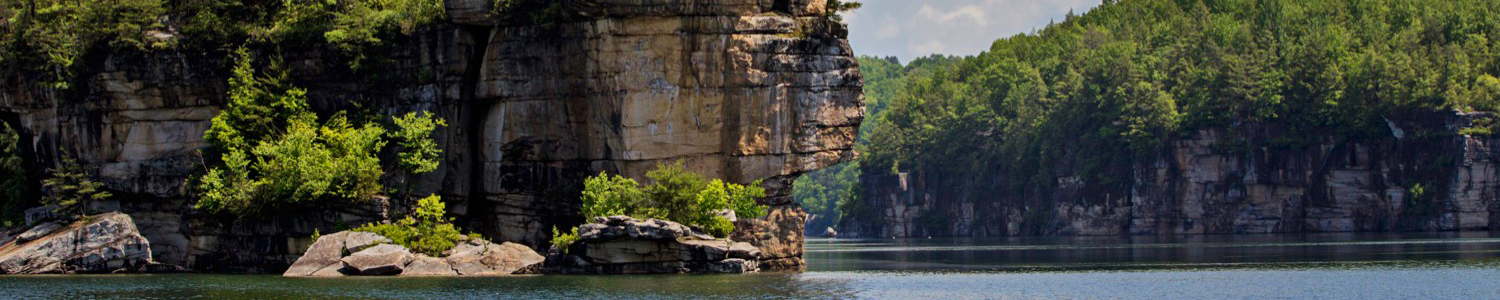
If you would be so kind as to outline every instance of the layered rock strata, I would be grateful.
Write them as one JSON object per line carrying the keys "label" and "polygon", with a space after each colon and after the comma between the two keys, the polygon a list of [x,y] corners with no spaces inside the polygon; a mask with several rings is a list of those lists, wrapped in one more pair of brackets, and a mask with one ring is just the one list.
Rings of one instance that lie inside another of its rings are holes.
{"label": "layered rock strata", "polygon": [[756,245],[727,239],[716,239],[687,226],[678,223],[656,219],[640,220],[624,216],[596,217],[595,222],[579,226],[578,241],[564,249],[557,249],[549,255],[546,272],[568,274],[651,274],[674,273],[746,273],[759,271],[761,265],[762,251]]}
{"label": "layered rock strata", "polygon": [[[1291,132],[1278,123],[1247,124],[1233,129],[1203,130],[1190,137],[1175,139],[1153,160],[1136,162],[1128,170],[1107,175],[1127,183],[1116,187],[1088,181],[1065,165],[1056,166],[1066,175],[1057,177],[1055,189],[1046,198],[988,191],[999,183],[955,179],[968,177],[960,174],[870,174],[863,178],[869,210],[864,214],[845,217],[839,233],[845,236],[878,237],[1161,234],[1500,230],[1500,146],[1500,138],[1459,134],[1477,118],[1494,117],[1486,113],[1427,112],[1388,117],[1385,136],[1357,139],[1326,132]],[[1288,137],[1307,139],[1305,146],[1287,142]]]}
{"label": "layered rock strata", "polygon": [[119,213],[110,213],[87,217],[82,220],[68,223],[44,222],[18,235],[0,240],[0,274],[43,274],[133,272],[145,271],[151,263],[152,253],[147,239],[140,235],[130,216]]}
{"label": "layered rock strata", "polygon": [[[782,223],[796,221],[803,211],[790,201],[790,183],[797,175],[853,158],[852,143],[863,114],[860,77],[843,25],[824,17],[824,2],[815,0],[572,0],[560,1],[560,13],[544,24],[500,23],[490,16],[492,1],[446,0],[451,22],[424,28],[409,38],[388,40],[388,53],[371,53],[389,63],[354,73],[326,46],[288,46],[280,52],[290,69],[290,82],[307,90],[313,107],[326,115],[337,110],[374,107],[383,115],[429,109],[450,123],[435,133],[445,155],[440,170],[414,179],[417,194],[440,193],[462,226],[500,240],[513,241],[538,249],[547,245],[551,227],[567,228],[581,223],[577,199],[583,177],[605,171],[639,178],[657,164],[682,160],[689,170],[741,183],[765,178],[769,196],[761,202],[783,212]],[[182,183],[202,168],[196,151],[206,146],[201,134],[224,103],[229,62],[224,52],[180,51],[100,53],[79,64],[80,81],[64,92],[24,79],[0,82],[0,119],[21,130],[31,170],[45,170],[66,153],[98,169],[96,176],[120,201],[111,207],[134,215],[161,261],[203,270],[265,272],[291,265],[315,230],[379,219],[378,210],[335,211],[307,210],[240,221],[195,213]],[[764,250],[785,255],[787,267],[800,265],[800,226],[773,226],[773,236],[799,236],[772,247],[795,247],[799,250]],[[266,57],[270,49],[252,49]]]}

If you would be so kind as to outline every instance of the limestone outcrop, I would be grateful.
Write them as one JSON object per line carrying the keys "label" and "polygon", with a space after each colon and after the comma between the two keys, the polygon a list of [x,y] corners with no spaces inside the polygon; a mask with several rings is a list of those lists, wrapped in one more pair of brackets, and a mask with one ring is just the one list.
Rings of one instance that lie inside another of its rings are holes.
{"label": "limestone outcrop", "polygon": [[[689,170],[741,184],[764,178],[769,196],[762,202],[786,212],[784,222],[796,221],[801,211],[790,199],[791,182],[797,175],[854,158],[853,141],[864,112],[859,71],[843,25],[824,16],[822,0],[561,0],[560,16],[544,24],[502,24],[491,17],[493,1],[447,0],[449,22],[416,30],[411,37],[387,40],[389,52],[377,54],[393,63],[352,73],[327,45],[288,46],[281,51],[291,83],[307,90],[313,108],[325,113],[361,107],[392,115],[421,110],[431,110],[450,124],[434,133],[445,155],[440,170],[413,179],[416,194],[440,193],[461,226],[488,236],[540,249],[546,246],[553,227],[567,228],[583,223],[577,198],[583,178],[604,171],[640,178],[657,164],[683,160]],[[206,146],[201,136],[225,101],[228,58],[214,51],[159,50],[92,55],[74,72],[83,78],[65,92],[26,79],[0,82],[0,119],[19,129],[28,146],[24,154],[33,170],[46,170],[67,151],[98,171],[96,178],[110,190],[130,198],[105,205],[133,215],[161,261],[207,271],[266,272],[288,267],[308,244],[314,229],[328,231],[338,224],[360,224],[379,219],[378,209],[310,210],[239,221],[196,213],[182,183],[202,168],[196,151]],[[775,226],[773,235],[799,235],[787,242],[800,243],[800,226]],[[787,265],[800,265],[800,259],[788,255]],[[264,57],[270,49],[251,49]],[[766,248],[768,253],[797,253]]]}
{"label": "limestone outcrop", "polygon": [[[839,233],[845,236],[880,237],[1166,234],[1495,230],[1500,226],[1500,138],[1459,134],[1477,118],[1492,116],[1486,113],[1430,112],[1388,117],[1389,136],[1364,139],[1345,138],[1331,132],[1289,132],[1282,124],[1256,123],[1225,130],[1203,130],[1190,137],[1175,139],[1156,158],[1135,163],[1131,170],[1110,175],[1128,184],[1109,186],[1085,180],[1080,175],[1059,177],[1050,198],[1030,199],[984,190],[995,183],[953,179],[950,174],[867,175],[864,179],[870,213],[845,217]],[[1289,135],[1308,139],[1306,146],[1287,146],[1281,137]]]}
{"label": "limestone outcrop", "polygon": [[760,248],[750,243],[734,241],[730,239],[716,239],[692,228],[674,222],[656,219],[640,220],[623,216],[597,217],[594,222],[580,226],[578,240],[565,249],[555,249],[549,256],[545,272],[569,274],[649,274],[672,273],[744,273],[755,272],[760,269],[762,252]]}
{"label": "limestone outcrop", "polygon": [[139,233],[130,216],[120,213],[108,213],[89,217],[69,223],[45,222],[15,237],[6,239],[0,246],[0,274],[42,274],[132,272],[145,271],[152,262],[149,241]]}
{"label": "limestone outcrop", "polygon": [[373,233],[344,231],[319,237],[297,261],[282,274],[288,277],[332,277],[370,275],[431,276],[491,276],[521,274],[534,274],[539,272],[545,257],[525,246],[508,242],[498,244],[478,239],[462,241],[442,257],[433,257],[411,251],[399,245],[392,244],[390,239]]}

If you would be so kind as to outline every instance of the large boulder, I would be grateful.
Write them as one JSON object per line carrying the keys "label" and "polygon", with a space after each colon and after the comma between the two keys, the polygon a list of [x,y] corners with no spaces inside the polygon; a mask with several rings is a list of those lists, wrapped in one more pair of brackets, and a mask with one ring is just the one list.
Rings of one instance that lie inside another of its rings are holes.
{"label": "large boulder", "polygon": [[107,213],[88,217],[70,224],[46,223],[33,228],[0,246],[0,274],[98,273],[142,270],[153,262],[149,241],[140,234],[131,217],[121,213]]}
{"label": "large boulder", "polygon": [[445,259],[432,257],[422,254],[417,254],[413,260],[402,270],[401,276],[454,276],[459,275]]}
{"label": "large boulder", "polygon": [[547,270],[552,273],[600,274],[681,273],[740,273],[758,271],[762,250],[750,243],[738,242],[727,239],[716,239],[678,223],[658,219],[639,220],[622,216],[595,218],[595,223],[580,225],[578,241],[563,252],[555,253]]}
{"label": "large boulder", "polygon": [[343,276],[342,270],[344,266],[342,261],[345,256],[377,245],[392,243],[390,239],[377,234],[366,232],[345,231],[332,234],[320,236],[307,250],[283,275],[292,277],[309,276],[319,277],[332,276]]}
{"label": "large boulder", "polygon": [[459,242],[454,248],[445,252],[443,257],[433,257],[421,254],[414,254],[405,248],[391,243],[390,239],[374,233],[345,231],[320,237],[283,275],[291,277],[333,277],[351,275],[453,276],[485,276],[539,273],[546,257],[523,245],[509,242],[499,244],[477,239]]}
{"label": "large boulder", "polygon": [[507,242],[499,244],[476,240],[467,243],[463,243],[455,247],[447,258],[447,262],[461,275],[477,275],[481,276],[490,275],[530,274],[539,272],[546,258],[528,247],[515,243]]}
{"label": "large boulder", "polygon": [[354,253],[341,259],[345,267],[343,272],[347,274],[368,275],[392,275],[402,273],[406,265],[412,262],[414,258],[413,254],[406,248],[398,245],[390,244],[380,244]]}
{"label": "large boulder", "polygon": [[57,221],[53,221],[51,222],[45,222],[29,229],[16,236],[16,243],[24,243],[44,237],[62,228],[62,224]]}
{"label": "large boulder", "polygon": [[[322,236],[317,239],[308,249],[288,270],[283,273],[283,276],[311,276],[321,270],[337,265],[341,268],[341,260],[344,255],[345,238],[351,233],[346,231]],[[342,275],[338,273],[332,274],[324,273],[326,275]]]}

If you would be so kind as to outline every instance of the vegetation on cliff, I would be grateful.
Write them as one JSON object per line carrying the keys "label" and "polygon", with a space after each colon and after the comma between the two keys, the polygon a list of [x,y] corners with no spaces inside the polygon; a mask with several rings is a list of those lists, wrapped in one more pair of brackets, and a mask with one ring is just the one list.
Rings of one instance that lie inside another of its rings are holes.
{"label": "vegetation on cliff", "polygon": [[42,199],[42,203],[55,206],[55,212],[67,218],[80,217],[90,214],[91,204],[110,198],[113,194],[103,189],[104,184],[91,180],[88,168],[80,164],[73,158],[65,155],[60,167],[50,170],[52,176],[42,181],[44,187],[49,190],[49,194]]}
{"label": "vegetation on cliff", "polygon": [[376,224],[369,224],[353,229],[355,231],[371,232],[389,238],[395,243],[405,247],[413,252],[420,253],[436,257],[441,257],[443,252],[453,248],[458,242],[469,239],[480,239],[480,235],[474,234],[463,235],[445,216],[446,206],[441,200],[439,196],[434,195],[419,200],[413,213],[395,222]]}
{"label": "vegetation on cliff", "polygon": [[[1391,136],[1384,118],[1409,112],[1442,110],[1495,111],[1500,104],[1500,2],[1472,0],[1446,1],[1387,0],[1367,1],[1262,1],[1137,0],[1108,1],[1082,16],[1071,16],[1036,32],[997,40],[987,52],[971,57],[925,57],[898,68],[899,81],[875,81],[886,69],[862,67],[871,111],[862,131],[860,168],[864,174],[910,173],[975,182],[995,182],[994,192],[1045,200],[1061,176],[1079,176],[1084,182],[1103,187],[1127,184],[1131,165],[1154,158],[1171,138],[1189,135],[1201,129],[1229,128],[1254,123],[1276,123],[1287,127],[1286,135],[1273,140],[1278,147],[1296,148],[1308,146],[1307,135],[1318,131],[1354,140]],[[850,184],[831,176],[814,174],[798,185],[838,190]],[[826,211],[827,196],[812,196],[800,190],[798,198],[811,208]],[[858,206],[857,196],[839,196],[851,210]],[[1027,207],[1050,207],[1045,203],[1027,203]],[[1466,133],[1487,133],[1487,126]]]}
{"label": "vegetation on cliff", "polygon": [[230,82],[229,102],[221,114],[215,117],[204,138],[211,146],[206,157],[208,170],[198,181],[199,199],[195,207],[212,212],[225,212],[244,215],[291,206],[365,201],[383,192],[382,175],[386,174],[378,154],[393,139],[401,146],[396,165],[412,174],[429,172],[435,169],[439,152],[430,134],[443,120],[433,120],[430,113],[411,114],[393,119],[391,131],[376,122],[353,123],[341,111],[319,124],[318,116],[309,109],[304,91],[285,83],[285,73],[273,61],[270,76],[258,75],[246,50],[240,50],[240,58]]}
{"label": "vegetation on cliff", "polygon": [[226,51],[247,43],[327,43],[343,53],[351,66],[357,68],[365,62],[368,48],[380,46],[383,40],[409,33],[419,26],[443,19],[445,15],[442,0],[266,1],[236,0],[26,0],[0,3],[0,67],[14,76],[42,76],[56,88],[69,88],[77,63],[88,54],[124,50],[144,51],[181,48]]}
{"label": "vegetation on cliff", "polygon": [[[667,220],[702,228],[708,233],[717,237],[727,237],[734,229],[734,224],[721,214],[725,211],[733,212],[737,218],[753,218],[765,215],[767,207],[756,203],[754,200],[765,196],[765,191],[758,182],[747,185],[727,183],[717,179],[707,180],[701,175],[686,171],[680,162],[672,164],[660,165],[646,174],[650,184],[643,186],[633,179],[618,175],[611,176],[603,173],[587,178],[582,196],[582,213],[587,218],[621,215],[644,219],[651,218]],[[554,229],[554,240],[565,235]]]}
{"label": "vegetation on cliff", "polygon": [[24,161],[21,156],[19,146],[24,145],[20,138],[19,134],[6,123],[0,122],[0,228],[8,228],[21,225],[24,220],[23,212],[26,207],[36,204],[37,198],[28,183],[26,171],[23,165]]}

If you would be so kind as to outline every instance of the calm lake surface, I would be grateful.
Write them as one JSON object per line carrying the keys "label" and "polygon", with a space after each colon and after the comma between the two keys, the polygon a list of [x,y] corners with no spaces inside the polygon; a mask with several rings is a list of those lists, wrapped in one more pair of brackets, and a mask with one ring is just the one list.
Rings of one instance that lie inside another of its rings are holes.
{"label": "calm lake surface", "polygon": [[1500,232],[1468,232],[1464,233],[1223,235],[1176,237],[1077,237],[1067,238],[854,240],[844,239],[813,239],[807,245],[808,272],[799,274],[612,276],[529,276],[494,278],[361,278],[327,279],[285,278],[268,275],[210,275],[192,274],[150,275],[28,276],[0,277],[0,298],[86,299],[91,298],[443,298],[795,298],[1008,299],[1500,299]]}

